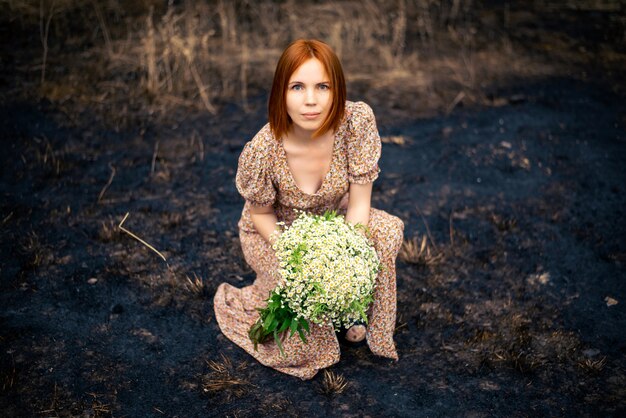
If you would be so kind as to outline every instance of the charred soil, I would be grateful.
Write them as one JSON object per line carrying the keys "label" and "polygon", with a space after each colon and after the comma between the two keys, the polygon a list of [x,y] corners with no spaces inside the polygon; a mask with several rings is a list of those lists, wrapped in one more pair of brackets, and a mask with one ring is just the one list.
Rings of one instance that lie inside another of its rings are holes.
{"label": "charred soil", "polygon": [[[395,339],[400,358],[397,363],[372,356],[367,347],[342,347],[341,362],[307,382],[264,367],[221,335],[213,315],[212,296],[221,281],[245,287],[255,276],[243,259],[236,226],[243,204],[233,182],[242,147],[265,122],[266,91],[247,98],[245,112],[238,102],[221,101],[216,115],[181,109],[163,118],[138,117],[125,129],[113,129],[93,107],[74,108],[32,95],[9,95],[22,73],[4,61],[0,130],[3,151],[0,160],[0,404],[5,416],[425,416],[622,416],[626,411],[626,212],[626,126],[623,85],[600,62],[577,63],[571,74],[496,81],[481,89],[484,101],[469,103],[452,91],[453,105],[439,110],[413,104],[411,112],[402,112],[405,96],[391,107],[380,90],[369,95],[384,141],[380,177],[374,184],[373,205],[404,219],[406,240],[397,263],[398,312]],[[523,37],[551,29],[545,20],[516,40],[519,46],[533,43]],[[152,245],[166,261],[118,227],[128,212],[124,227]],[[596,35],[582,34],[578,45],[591,49]],[[578,17],[601,23],[605,17],[582,12]],[[33,60],[38,51],[23,50],[21,61]],[[563,32],[582,23],[562,23]]]}

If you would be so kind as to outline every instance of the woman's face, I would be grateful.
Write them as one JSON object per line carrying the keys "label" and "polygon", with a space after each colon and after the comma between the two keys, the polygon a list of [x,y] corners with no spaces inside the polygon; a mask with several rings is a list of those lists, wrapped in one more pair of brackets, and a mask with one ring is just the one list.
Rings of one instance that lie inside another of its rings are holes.
{"label": "woman's face", "polygon": [[289,80],[286,96],[286,105],[288,114],[294,124],[293,128],[297,130],[303,130],[311,133],[317,130],[326,119],[332,105],[332,98],[330,82],[329,78],[321,62],[315,58],[311,58],[303,63],[291,76]]}

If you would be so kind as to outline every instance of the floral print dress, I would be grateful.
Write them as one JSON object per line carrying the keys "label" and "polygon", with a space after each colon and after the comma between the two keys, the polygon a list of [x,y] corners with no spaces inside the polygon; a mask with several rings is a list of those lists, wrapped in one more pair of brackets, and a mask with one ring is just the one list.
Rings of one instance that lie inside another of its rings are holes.
{"label": "floral print dress", "polygon": [[[295,209],[317,214],[332,210],[345,215],[346,209],[339,206],[351,183],[363,184],[374,182],[380,171],[378,164],[381,152],[381,143],[372,109],[364,102],[347,102],[344,117],[335,135],[330,168],[317,192],[310,194],[303,192],[296,184],[287,162],[287,157],[281,141],[277,141],[267,124],[245,146],[240,156],[236,178],[237,189],[246,201],[238,225],[241,244],[245,259],[257,274],[253,284],[239,289],[227,283],[220,284],[214,297],[215,316],[223,334],[266,366],[303,379],[310,379],[321,369],[328,367],[339,361],[340,351],[336,334],[331,324],[325,325],[311,324],[306,345],[295,335],[281,341],[286,356],[281,355],[273,338],[257,346],[256,352],[248,336],[249,327],[260,317],[256,307],[262,307],[279,279],[277,271],[278,265],[273,249],[256,231],[250,217],[249,205],[273,205],[277,218],[289,225],[297,216]],[[404,224],[399,218],[371,207],[369,220],[370,240],[376,250],[383,267],[377,277],[374,300],[368,311],[367,343],[371,351],[376,355],[399,360],[393,339],[396,316],[396,284],[395,261],[403,239]]]}

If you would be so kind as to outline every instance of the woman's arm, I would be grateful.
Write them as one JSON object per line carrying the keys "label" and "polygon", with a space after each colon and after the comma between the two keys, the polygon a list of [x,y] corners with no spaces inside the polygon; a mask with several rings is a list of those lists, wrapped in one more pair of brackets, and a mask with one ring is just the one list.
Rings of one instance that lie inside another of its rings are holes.
{"label": "woman's arm", "polygon": [[353,225],[359,223],[365,226],[368,226],[371,203],[371,196],[373,183],[362,184],[350,183],[348,207],[346,214],[346,220]]}
{"label": "woman's arm", "polygon": [[272,244],[274,240],[270,241],[272,234],[276,231],[280,232],[280,228],[277,224],[277,218],[274,210],[273,205],[259,206],[251,204],[250,207],[250,216],[256,230],[266,241]]}

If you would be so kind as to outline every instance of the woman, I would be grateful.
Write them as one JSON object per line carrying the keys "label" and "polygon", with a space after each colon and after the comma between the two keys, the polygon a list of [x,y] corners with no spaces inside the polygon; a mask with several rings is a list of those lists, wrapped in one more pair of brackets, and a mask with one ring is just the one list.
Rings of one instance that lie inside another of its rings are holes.
{"label": "woman", "polygon": [[310,379],[320,370],[339,361],[339,344],[332,325],[323,326],[311,324],[311,333],[306,344],[295,336],[284,340],[283,346],[286,357],[281,356],[277,344],[272,340],[258,346],[256,352],[248,336],[249,327],[260,317],[255,308],[261,307],[278,281],[277,264],[270,242],[281,232],[276,222],[283,221],[288,225],[297,217],[294,209],[320,214],[330,209],[345,215],[347,222],[366,224],[370,231],[370,239],[384,267],[377,277],[374,301],[368,312],[368,326],[355,325],[346,332],[346,339],[356,342],[366,338],[371,351],[377,355],[398,360],[393,338],[396,310],[395,260],[403,238],[404,225],[399,218],[370,207],[373,181],[378,177],[381,143],[372,109],[363,102],[347,102],[345,82],[340,62],[329,46],[318,40],[298,40],[289,45],[280,58],[275,73],[269,104],[269,121],[244,148],[240,156],[236,180],[237,189],[246,200],[238,226],[244,257],[257,274],[255,283],[240,289],[223,282],[216,291],[214,305],[217,322],[225,336],[248,352],[264,365],[304,379]]}

